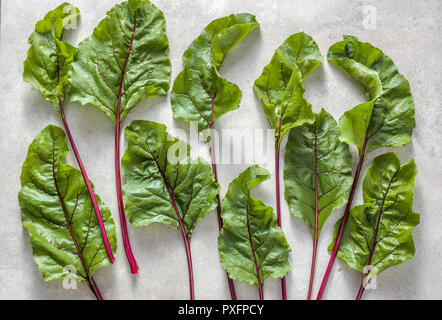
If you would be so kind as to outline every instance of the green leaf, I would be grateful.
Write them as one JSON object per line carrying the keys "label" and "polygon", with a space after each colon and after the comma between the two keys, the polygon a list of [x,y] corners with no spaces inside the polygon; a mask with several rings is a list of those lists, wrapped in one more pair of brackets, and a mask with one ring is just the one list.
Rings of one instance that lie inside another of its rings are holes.
{"label": "green leaf", "polygon": [[[365,154],[378,148],[383,147],[401,146],[411,141],[412,132],[415,126],[414,112],[414,105],[408,81],[398,71],[392,60],[379,49],[368,43],[359,42],[357,38],[350,36],[345,36],[343,41],[336,43],[330,47],[327,59],[347,72],[367,90],[367,97],[373,105],[372,110],[369,110],[370,103],[355,108],[345,113],[340,122],[340,126],[344,140],[357,146],[361,154],[363,150]],[[363,123],[368,125],[364,133],[363,124],[359,122],[359,118],[363,118]]]}
{"label": "green leaf", "polygon": [[288,256],[290,249],[281,228],[277,226],[277,220],[272,208],[267,206],[261,201],[251,197],[251,192],[254,187],[269,179],[271,174],[266,170],[256,165],[250,167],[230,183],[227,193],[222,202],[222,217],[224,224],[219,236],[218,242],[221,264],[228,273],[230,278],[244,281],[250,285],[258,283],[258,275],[262,283],[269,275],[275,278],[282,278],[291,270],[288,261]]}
{"label": "green leaf", "polygon": [[252,14],[235,14],[212,21],[192,43],[183,56],[184,70],[179,74],[174,83],[171,95],[171,100],[174,117],[190,122],[197,121],[199,132],[213,127],[216,121],[223,115],[238,108],[242,97],[240,89],[234,84],[221,77],[219,69],[227,53],[231,50],[246,36],[259,25]]}
{"label": "green leaf", "polygon": [[68,78],[68,73],[72,63],[76,49],[66,42],[62,41],[63,32],[66,26],[73,24],[79,15],[79,10],[68,3],[63,3],[62,5],[47,13],[45,17],[36,24],[35,30],[31,35],[28,41],[31,46],[28,51],[27,58],[24,63],[24,68],[23,79],[41,92],[44,98],[52,103],[55,109],[59,112],[59,104],[64,102],[66,98],[65,92],[69,83]]}
{"label": "green leaf", "polygon": [[[23,165],[21,176],[22,187],[19,193],[19,202],[21,209],[23,226],[30,232],[34,260],[46,281],[71,277],[70,270],[77,280],[87,282],[97,268],[111,264],[106,251],[93,205],[81,172],[74,168],[62,162],[68,151],[65,133],[59,128],[51,125],[42,130],[29,147],[27,157]],[[108,207],[96,196],[112,250],[116,251],[116,244],[115,225]]]}
{"label": "green leaf", "polygon": [[[413,258],[415,250],[412,234],[414,227],[419,224],[419,214],[412,212],[414,185],[417,169],[413,160],[401,166],[398,157],[393,153],[387,153],[376,158],[367,173],[363,183],[364,205],[356,206],[351,210],[338,253],[338,257],[351,267],[366,274],[368,280],[388,268]],[[331,252],[341,224],[341,220],[335,225],[334,239],[329,248]],[[371,266],[367,271],[366,266]]]}
{"label": "green leaf", "polygon": [[357,146],[358,150],[361,152],[364,147],[366,139],[367,133],[370,123],[374,104],[374,100],[367,102],[358,105],[350,110],[345,112],[339,121],[339,127],[341,134],[340,139],[345,142]]}
{"label": "green leaf", "polygon": [[348,192],[352,182],[352,159],[347,143],[338,140],[340,135],[336,122],[331,115],[323,109],[315,117],[315,122],[292,129],[289,136],[286,148],[284,173],[285,191],[285,196],[292,214],[301,219],[307,224],[313,235],[315,235],[316,213],[318,214],[318,236],[324,223],[333,210],[342,206],[346,203]]}
{"label": "green leaf", "polygon": [[92,35],[79,44],[75,60],[72,64],[72,69],[70,73],[71,89],[71,99],[84,104],[91,104],[99,108],[115,122],[118,113],[122,121],[129,111],[136,106],[138,102],[144,98],[166,95],[169,88],[169,83],[171,67],[167,52],[169,47],[165,27],[165,20],[162,12],[147,0],[129,0],[113,7],[95,29]]}
{"label": "green leaf", "polygon": [[135,121],[125,130],[128,140],[128,148],[122,160],[123,174],[128,181],[123,187],[126,210],[130,222],[136,227],[148,225],[155,222],[165,224],[181,230],[180,223],[182,220],[187,237],[189,238],[198,221],[202,219],[207,212],[215,208],[217,204],[216,196],[219,192],[219,187],[213,176],[210,165],[201,159],[194,160],[190,158],[190,146],[186,143],[168,135],[165,125],[147,121]]}
{"label": "green leaf", "polygon": [[263,107],[265,113],[271,126],[275,132],[275,139],[278,145],[284,136],[290,129],[304,124],[305,123],[314,123],[314,115],[310,104],[305,100],[304,95],[305,90],[302,84],[302,80],[322,63],[323,59],[316,43],[309,35],[302,32],[290,36],[276,51],[271,61],[264,69],[260,77],[255,81],[254,90]]}

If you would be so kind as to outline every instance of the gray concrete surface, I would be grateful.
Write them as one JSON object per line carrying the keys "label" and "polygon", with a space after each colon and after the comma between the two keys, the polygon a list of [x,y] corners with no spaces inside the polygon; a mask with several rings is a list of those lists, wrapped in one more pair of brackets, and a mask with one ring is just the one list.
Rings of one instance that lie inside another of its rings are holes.
{"label": "gray concrete surface", "polygon": [[[415,100],[417,125],[411,145],[395,149],[404,162],[414,157],[419,169],[413,209],[421,214],[421,223],[414,231],[417,252],[414,260],[385,271],[377,280],[377,289],[366,291],[365,299],[415,299],[442,298],[442,218],[441,121],[442,81],[441,77],[442,25],[441,21],[442,1],[387,0],[383,1],[320,0],[316,1],[190,0],[179,1],[153,0],[166,16],[174,80],[182,68],[181,56],[191,42],[211,20],[233,13],[248,12],[255,14],[261,25],[260,30],[250,35],[226,58],[221,74],[238,85],[244,93],[241,108],[224,116],[217,124],[218,128],[269,128],[251,86],[279,45],[292,33],[304,31],[313,36],[324,55],[331,44],[342,39],[343,34],[352,34],[379,47],[392,57],[401,72],[409,80]],[[61,125],[57,115],[38,92],[22,81],[23,62],[28,48],[27,41],[36,21],[62,1],[51,0],[2,0],[1,5],[0,67],[2,78],[0,85],[0,138],[0,299],[92,299],[92,295],[86,285],[79,285],[76,290],[64,290],[61,281],[44,282],[32,259],[28,235],[21,225],[17,196],[20,186],[19,175],[29,144],[38,132],[48,124]],[[188,287],[185,254],[179,232],[162,225],[153,225],[147,228],[130,230],[133,247],[141,268],[139,276],[130,276],[120,237],[117,261],[114,266],[101,269],[94,275],[106,299],[188,299]],[[113,124],[102,112],[91,106],[84,107],[70,102],[67,106],[67,117],[85,164],[100,196],[111,207],[114,218],[118,221],[117,204],[115,198],[113,167]],[[197,299],[223,299],[229,297],[224,273],[220,266],[216,245],[218,231],[215,212],[211,212],[197,227],[192,238]],[[317,112],[323,106],[337,118],[345,111],[364,100],[364,93],[360,87],[326,62],[306,80],[307,97]],[[282,201],[284,230],[293,251],[290,257],[292,271],[287,278],[289,299],[304,299],[307,291],[311,250],[311,235],[304,224],[289,215],[286,203]],[[72,0],[83,14],[78,30],[70,33],[69,39],[74,45],[88,35],[117,0]],[[354,299],[360,280],[360,274],[339,261],[335,265],[325,298]],[[149,119],[167,124],[169,128],[188,128],[173,120],[169,98],[141,102],[126,120],[126,125],[135,119]],[[342,214],[342,209],[333,213],[322,232],[320,240],[315,292],[319,286],[328,258],[326,250],[334,223]],[[224,194],[230,181],[247,167],[243,165],[221,165],[219,171]],[[274,207],[273,178],[258,188],[255,195]],[[277,300],[280,296],[279,280],[266,279],[265,297]],[[239,298],[257,299],[257,289],[237,282]],[[270,155],[256,161],[273,171],[273,161]],[[380,150],[369,156],[369,161],[386,150]],[[356,204],[362,200],[359,189]],[[76,165],[71,155],[68,163]]]}

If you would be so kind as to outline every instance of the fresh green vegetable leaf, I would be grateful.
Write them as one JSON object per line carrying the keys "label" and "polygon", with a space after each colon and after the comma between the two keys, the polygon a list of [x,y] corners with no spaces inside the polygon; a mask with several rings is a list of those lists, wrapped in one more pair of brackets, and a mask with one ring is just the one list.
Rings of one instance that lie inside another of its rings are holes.
{"label": "fresh green vegetable leaf", "polygon": [[[350,36],[345,36],[343,41],[337,43],[330,47],[328,55],[328,60],[343,69],[364,86],[367,91],[367,98],[374,104],[371,112],[369,103],[358,106],[344,114],[340,122],[340,126],[344,140],[357,145],[360,153],[367,153],[381,147],[401,146],[411,141],[411,135],[415,125],[413,100],[408,82],[398,71],[392,60],[379,49],[368,43],[359,42],[357,38]],[[364,133],[362,127],[368,120],[368,126]]]}
{"label": "fresh green vegetable leaf", "polygon": [[372,100],[367,102],[363,103],[344,113],[339,122],[339,126],[341,133],[341,140],[346,142],[346,143],[355,145],[361,152],[364,147],[368,129],[370,124],[372,114],[374,105],[374,100]]}
{"label": "fresh green vegetable leaf", "polygon": [[278,146],[284,136],[290,129],[304,124],[305,123],[314,123],[314,116],[311,106],[303,96],[305,91],[302,85],[302,81],[308,74],[319,66],[323,60],[321,54],[317,45],[311,37],[303,32],[290,36],[276,51],[271,61],[264,69],[260,77],[255,81],[254,90],[263,107],[265,113],[271,126],[275,132],[275,139]]}
{"label": "fresh green vegetable leaf", "polygon": [[[419,222],[419,214],[412,212],[415,175],[418,171],[413,160],[401,166],[400,161],[394,153],[387,153],[376,158],[368,170],[363,183],[364,205],[356,206],[351,210],[337,256],[352,268],[364,273],[368,280],[388,268],[413,258],[415,250],[412,234],[413,229]],[[336,223],[334,239],[328,250],[332,249],[341,224],[341,220]]]}
{"label": "fresh green vegetable leaf", "polygon": [[[311,37],[302,32],[290,36],[275,52],[270,63],[264,69],[261,75],[254,83],[254,91],[263,107],[266,116],[275,134],[275,184],[277,221],[279,226],[282,226],[281,217],[279,168],[280,150],[280,145],[283,138],[290,129],[300,126],[306,123],[314,123],[315,117],[311,106],[304,97],[305,90],[303,87],[302,82],[305,77],[322,63],[322,57],[317,45]],[[287,299],[285,278],[281,278],[282,294],[282,299]]]}
{"label": "fresh green vegetable leaf", "polygon": [[30,47],[26,61],[24,63],[24,71],[23,76],[24,80],[36,88],[40,90],[44,98],[50,101],[59,113],[62,120],[71,146],[84,179],[96,213],[107,252],[111,261],[115,260],[112,251],[101,216],[99,206],[94,194],[93,189],[69,128],[68,122],[64,110],[64,103],[67,98],[67,92],[69,84],[68,75],[76,50],[74,47],[67,43],[62,41],[64,30],[76,27],[79,10],[67,3],[65,3],[46,14],[44,18],[36,23],[35,31],[31,35],[29,39]]}
{"label": "fresh green vegetable leaf", "polygon": [[[89,194],[80,171],[62,162],[68,151],[66,137],[62,129],[54,126],[48,126],[37,136],[30,146],[22,169],[21,178],[22,187],[19,193],[19,203],[21,208],[23,225],[30,232],[34,260],[46,281],[65,278],[74,276],[76,280],[86,282],[91,286],[91,277],[95,270],[111,263],[106,252],[100,229]],[[114,252],[116,248],[115,226],[110,212],[107,206],[96,196],[101,210],[103,221],[107,231],[109,241]]]}
{"label": "fresh green vegetable leaf", "polygon": [[66,100],[66,88],[68,85],[68,73],[76,51],[75,47],[62,40],[64,29],[68,24],[74,23],[75,19],[79,16],[79,10],[68,3],[64,3],[53,10],[48,12],[45,17],[36,24],[35,30],[31,35],[29,39],[30,48],[28,52],[27,58],[24,63],[24,68],[23,79],[41,92],[44,98],[52,103],[58,112],[61,104]]}
{"label": "fresh green vegetable leaf", "polygon": [[255,165],[250,167],[230,183],[227,193],[222,203],[222,216],[224,223],[218,241],[221,264],[232,279],[241,280],[249,284],[258,284],[261,288],[265,278],[269,276],[276,278],[282,278],[291,270],[288,261],[288,256],[290,249],[281,228],[277,226],[277,220],[272,208],[267,206],[261,201],[251,197],[251,192],[254,187],[269,179],[270,175],[267,170]]}
{"label": "fresh green vegetable leaf", "polygon": [[166,95],[169,85],[171,67],[167,52],[169,46],[165,26],[164,14],[148,0],[129,0],[113,7],[95,29],[91,36],[79,44],[75,60],[72,64],[72,69],[69,74],[71,85],[71,99],[84,104],[90,103],[101,110],[115,122],[115,167],[116,189],[123,241],[127,258],[133,275],[138,272],[138,266],[131,248],[126,222],[122,192],[120,165],[120,145],[121,123],[131,109],[135,107],[139,101],[145,98]]}
{"label": "fresh green vegetable leaf", "polygon": [[285,191],[285,196],[292,214],[305,222],[315,237],[316,215],[318,216],[317,235],[318,236],[324,223],[333,210],[342,206],[346,203],[349,188],[352,181],[352,158],[347,144],[339,140],[340,134],[336,122],[331,115],[323,109],[315,117],[315,122],[291,130],[286,148],[284,173]]}
{"label": "fresh green vegetable leaf", "polygon": [[168,136],[165,126],[154,122],[142,121],[135,121],[125,130],[128,140],[128,148],[122,160],[124,178],[128,181],[123,187],[126,210],[130,222],[136,227],[148,225],[155,222],[165,224],[181,230],[181,221],[185,230],[186,236],[189,238],[198,221],[209,211],[215,208],[217,204],[216,197],[219,191],[219,186],[214,180],[210,165],[201,159],[191,160],[190,155],[190,146],[184,142],[172,137]]}
{"label": "fresh green vegetable leaf", "polygon": [[219,69],[227,53],[235,47],[242,39],[259,26],[252,14],[235,14],[212,21],[203,31],[199,37],[193,42],[183,56],[184,69],[175,80],[171,96],[172,107],[175,118],[187,121],[197,121],[199,131],[212,128],[217,120],[223,115],[238,108],[242,97],[240,89],[234,84],[221,77]]}
{"label": "fresh green vegetable leaf", "polygon": [[[392,60],[379,49],[368,43],[359,42],[357,38],[350,36],[345,36],[343,41],[336,43],[330,47],[328,54],[328,60],[347,72],[360,83],[367,91],[368,102],[357,106],[343,115],[339,122],[342,140],[350,144],[355,144],[359,151],[359,159],[349,197],[342,221],[337,229],[331,255],[317,298],[321,300],[344,234],[348,220],[350,219],[352,202],[363,164],[368,153],[378,148],[383,147],[401,146],[411,141],[412,132],[415,126],[414,112],[414,105],[408,82],[398,71]],[[364,287],[361,286],[356,299],[361,299]],[[354,214],[359,211],[366,211],[361,208],[354,209]]]}
{"label": "fresh green vegetable leaf", "polygon": [[95,29],[92,35],[79,44],[75,60],[72,64],[72,69],[70,73],[71,91],[71,99],[84,104],[91,104],[99,108],[115,122],[118,117],[122,121],[129,111],[136,106],[138,102],[144,98],[166,95],[169,88],[169,83],[171,67],[167,52],[169,47],[165,27],[165,20],[162,12],[147,0],[129,0],[113,7]]}
{"label": "fresh green vegetable leaf", "polygon": [[[220,75],[219,70],[225,57],[242,39],[259,26],[254,16],[247,13],[241,14],[235,14],[212,21],[192,43],[183,55],[184,70],[179,74],[174,83],[171,95],[172,110],[175,118],[190,122],[196,121],[198,125],[198,131],[202,132],[207,129],[211,129],[210,136],[212,155],[212,168],[217,180],[214,140],[212,138],[215,122],[223,115],[238,108],[242,97],[240,89],[234,84],[229,82]],[[237,299],[233,281],[228,279],[229,288],[232,299]],[[218,195],[217,199],[218,203],[217,210],[219,227],[222,227],[220,199]]]}

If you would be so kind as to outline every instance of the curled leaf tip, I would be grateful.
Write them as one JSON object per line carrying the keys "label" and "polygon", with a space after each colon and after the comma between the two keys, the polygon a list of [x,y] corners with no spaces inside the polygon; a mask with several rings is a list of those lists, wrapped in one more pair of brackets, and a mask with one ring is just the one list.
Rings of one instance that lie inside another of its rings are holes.
{"label": "curled leaf tip", "polygon": [[242,39],[259,26],[254,16],[247,13],[240,13],[217,19],[211,22],[192,43],[183,55],[184,69],[175,80],[171,95],[171,100],[174,117],[186,121],[197,121],[199,132],[212,128],[217,120],[223,115],[238,108],[242,97],[240,89],[234,84],[229,82],[220,75],[219,69],[225,57]]}
{"label": "curled leaf tip", "polygon": [[323,59],[316,42],[308,35],[302,32],[294,34],[287,38],[284,42],[275,52],[270,63],[264,68],[262,74],[254,83],[254,90],[263,108],[270,125],[273,129],[275,133],[275,141],[278,146],[287,132],[292,128],[315,121],[311,106],[304,97],[305,90],[303,87],[302,82],[305,77],[322,63]]}
{"label": "curled leaf tip", "polygon": [[231,182],[222,203],[222,217],[224,224],[218,239],[221,264],[232,279],[241,280],[249,284],[256,284],[262,289],[264,279],[270,276],[277,278],[283,278],[289,271],[288,256],[290,249],[281,228],[277,226],[277,220],[272,208],[267,206],[261,201],[251,197],[251,191],[258,185],[270,178],[269,172],[264,168],[254,165],[243,172]]}
{"label": "curled leaf tip", "polygon": [[[76,280],[89,283],[91,275],[99,268],[111,264],[106,251],[99,226],[87,187],[80,171],[64,163],[64,157],[69,152],[65,134],[61,128],[51,125],[41,131],[30,145],[21,173],[21,188],[18,196],[23,226],[29,231],[33,253],[33,258],[43,277],[47,281],[75,277]],[[112,251],[116,252],[116,244],[115,225],[108,207],[96,195]]]}
{"label": "curled leaf tip", "polygon": [[369,102],[357,106],[343,115],[340,122],[340,127],[345,140],[349,143],[356,145],[360,152],[364,151],[364,155],[380,147],[391,147],[405,145],[411,141],[412,132],[415,127],[415,108],[408,81],[400,73],[390,57],[369,43],[359,41],[356,37],[345,35],[344,40],[336,43],[331,46],[328,53],[328,60],[348,73],[366,89]]}

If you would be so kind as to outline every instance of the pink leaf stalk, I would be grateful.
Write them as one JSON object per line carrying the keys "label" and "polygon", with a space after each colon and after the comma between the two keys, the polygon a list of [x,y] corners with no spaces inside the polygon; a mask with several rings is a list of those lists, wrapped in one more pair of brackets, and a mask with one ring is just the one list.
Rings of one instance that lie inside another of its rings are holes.
{"label": "pink leaf stalk", "polygon": [[59,96],[60,113],[63,122],[68,139],[70,143],[79,167],[81,172],[89,194],[95,211],[104,243],[109,260],[110,260],[112,264],[115,260],[108,238],[97,201],[87,174],[76,146],[68,125],[64,111],[63,105]]}
{"label": "pink leaf stalk", "polygon": [[115,167],[116,189],[119,212],[120,222],[123,240],[123,244],[130,267],[131,273],[133,274],[137,274],[139,269],[131,247],[127,226],[126,217],[122,192],[121,172],[120,161],[120,147],[121,125],[121,119],[120,115],[121,111],[121,102],[123,91],[123,86],[126,69],[129,58],[132,51],[133,43],[136,30],[136,21],[134,16],[134,26],[131,40],[128,52],[124,64],[121,75],[119,91],[118,96],[116,116],[115,146]]}
{"label": "pink leaf stalk", "polygon": [[[214,174],[216,183],[218,183],[218,177],[217,170],[216,157],[214,137],[214,104],[215,96],[211,96],[212,104],[211,122],[210,127],[211,139],[210,143],[211,155],[211,162],[212,170]],[[227,273],[226,273],[229,289],[231,297],[231,300],[237,300],[237,296],[235,286],[233,280],[229,277]],[[223,227],[223,223],[221,215],[221,210],[222,210],[220,194],[217,194],[217,201],[218,202],[217,209],[217,213],[219,229],[220,231]]]}
{"label": "pink leaf stalk", "polygon": [[343,235],[347,222],[356,189],[365,157],[365,153],[367,142],[367,133],[366,138],[362,149],[360,154],[360,158],[349,194],[349,197],[342,221],[337,238],[336,239],[330,259],[325,273],[317,296],[317,300],[321,300],[324,293],[325,289],[327,283],[336,258]]}
{"label": "pink leaf stalk", "polygon": [[[281,136],[282,120],[282,116],[279,122],[278,137],[276,141],[275,148],[275,190],[276,202],[277,222],[278,226],[282,228],[281,210],[280,197],[280,159],[280,148]],[[287,300],[286,278],[284,276],[281,280],[281,292],[282,300]]]}

